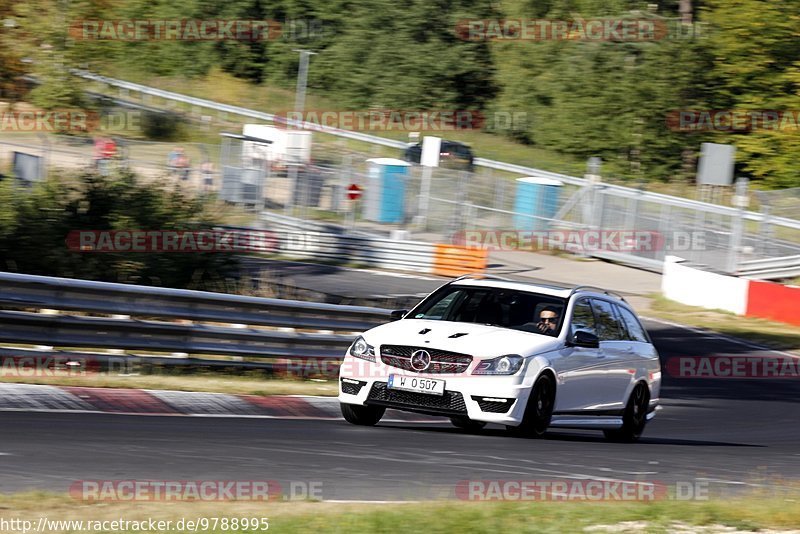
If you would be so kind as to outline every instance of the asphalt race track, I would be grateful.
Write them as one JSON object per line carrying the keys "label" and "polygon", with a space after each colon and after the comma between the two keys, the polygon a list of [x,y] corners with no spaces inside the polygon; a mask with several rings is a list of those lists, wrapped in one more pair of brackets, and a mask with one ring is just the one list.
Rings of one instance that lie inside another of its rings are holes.
{"label": "asphalt race track", "polygon": [[[52,413],[0,412],[3,438],[0,444],[0,491],[7,492],[34,488],[65,492],[77,480],[133,479],[168,480],[276,480],[285,488],[320,482],[325,500],[413,500],[452,497],[459,480],[555,480],[594,479],[654,481],[667,483],[698,481],[720,490],[734,490],[800,478],[800,389],[797,378],[771,379],[679,379],[664,377],[663,408],[647,428],[643,440],[634,445],[605,442],[600,432],[552,431],[544,441],[508,437],[500,427],[488,427],[478,434],[469,434],[451,427],[449,423],[383,424],[373,428],[356,427],[341,421]],[[665,362],[677,356],[733,355],[768,356],[768,352],[756,350],[720,337],[651,322],[647,325]]]}

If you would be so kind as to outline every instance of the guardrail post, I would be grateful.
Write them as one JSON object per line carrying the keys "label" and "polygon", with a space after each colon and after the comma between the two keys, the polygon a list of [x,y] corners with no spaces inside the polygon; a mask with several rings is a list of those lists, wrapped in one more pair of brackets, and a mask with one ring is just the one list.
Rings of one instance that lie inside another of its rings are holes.
{"label": "guardrail post", "polygon": [[735,195],[733,199],[733,203],[738,209],[732,220],[733,227],[730,240],[728,262],[726,271],[731,274],[735,274],[738,269],[738,260],[741,249],[743,229],[743,222],[746,208],[749,202],[747,196],[748,180],[745,178],[737,178],[735,188]]}
{"label": "guardrail post", "polygon": [[423,166],[420,187],[418,210],[418,214],[414,223],[421,225],[426,231],[428,226],[427,222],[429,206],[432,175],[432,167],[427,166]]}
{"label": "guardrail post", "polygon": [[287,200],[284,209],[284,215],[291,216],[294,205],[297,199],[294,197],[298,196],[298,168],[293,164],[289,164],[288,173],[289,188],[290,188]]}
{"label": "guardrail post", "polygon": [[740,209],[738,214],[733,217],[732,222],[733,224],[729,246],[728,262],[726,272],[734,275],[737,271],[739,252],[741,246],[743,226],[743,221],[744,209]]}

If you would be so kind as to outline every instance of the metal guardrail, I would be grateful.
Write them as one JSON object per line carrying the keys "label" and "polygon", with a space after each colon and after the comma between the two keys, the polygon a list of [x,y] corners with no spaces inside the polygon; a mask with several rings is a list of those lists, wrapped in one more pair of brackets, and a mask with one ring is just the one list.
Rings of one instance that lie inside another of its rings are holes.
{"label": "metal guardrail", "polygon": [[339,262],[349,262],[379,268],[432,274],[435,266],[436,245],[432,243],[350,235],[340,235],[318,232],[286,231],[281,233],[280,252],[298,259],[310,259]]}
{"label": "metal guardrail", "polygon": [[[391,310],[354,306],[345,306],[204,292],[5,273],[0,274],[0,342],[68,347],[138,350],[260,358],[322,358],[341,357],[356,333],[387,321]],[[32,312],[31,309],[79,312],[85,315]],[[86,316],[87,313],[106,316]]]}
{"label": "metal guardrail", "polygon": [[[184,95],[107,77],[75,69],[71,72],[80,77],[89,80],[124,89],[200,107],[273,122],[276,120],[276,115],[272,114]],[[303,127],[355,140],[397,148],[405,148],[407,144],[400,141],[386,139],[357,132],[337,129],[309,123],[302,123]],[[284,121],[289,125],[301,125],[296,121]]]}
{"label": "metal guardrail", "polygon": [[800,276],[800,255],[753,260],[749,260],[740,262],[737,267],[737,276],[747,277],[751,279],[760,280],[782,278],[788,278]]}
{"label": "metal guardrail", "polygon": [[486,252],[467,249],[461,246],[397,239],[366,233],[345,233],[343,228],[333,225],[329,225],[263,212],[261,218],[269,229],[274,231],[279,253],[298,259],[310,259],[324,261],[356,263],[379,268],[430,274],[459,275],[481,272],[485,269]]}
{"label": "metal guardrail", "polygon": [[373,237],[380,238],[388,234],[371,233],[362,230],[352,229],[348,229],[335,223],[328,223],[282,215],[272,212],[266,211],[262,211],[259,217],[262,222],[269,228],[275,230],[300,231],[310,231],[342,235],[346,234],[364,237]]}
{"label": "metal guardrail", "polygon": [[[143,85],[103,76],[80,70],[73,70],[73,74],[88,80],[123,89],[218,111],[274,122],[277,116],[272,114],[188,96]],[[650,192],[623,186],[601,183],[596,186],[618,195],[688,209],[700,209],[708,213],[733,216],[740,215],[739,209],[688,199]],[[585,186],[589,183],[586,179],[524,166],[480,158],[475,158],[474,165],[514,173],[526,176],[531,175],[552,178],[572,185]],[[408,147],[407,143],[353,131],[334,128],[311,123],[278,119],[291,126],[300,127],[346,138],[389,147],[402,149]],[[769,221],[774,224],[800,230],[800,220],[781,217],[769,217]],[[746,220],[762,222],[766,216],[757,212],[745,211],[740,214]]]}

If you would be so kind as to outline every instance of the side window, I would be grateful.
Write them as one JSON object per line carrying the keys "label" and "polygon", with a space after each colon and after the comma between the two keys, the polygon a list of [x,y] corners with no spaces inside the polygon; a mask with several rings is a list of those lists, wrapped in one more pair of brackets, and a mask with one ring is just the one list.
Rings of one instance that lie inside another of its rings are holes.
{"label": "side window", "polygon": [[620,305],[612,304],[613,311],[615,319],[618,324],[620,332],[620,339],[624,340],[628,340],[632,339],[630,334],[629,334],[627,326],[620,313]]}
{"label": "side window", "polygon": [[580,299],[574,306],[572,315],[570,336],[573,336],[579,330],[584,330],[596,335],[596,331],[595,320],[590,303],[587,299]]}
{"label": "side window", "polygon": [[601,341],[614,341],[623,339],[623,333],[614,311],[614,307],[612,303],[601,299],[592,299],[592,305],[596,315],[598,336]]}
{"label": "side window", "polygon": [[623,320],[627,328],[630,340],[640,342],[648,343],[649,341],[646,332],[639,321],[632,312],[623,307],[619,306],[618,309]]}

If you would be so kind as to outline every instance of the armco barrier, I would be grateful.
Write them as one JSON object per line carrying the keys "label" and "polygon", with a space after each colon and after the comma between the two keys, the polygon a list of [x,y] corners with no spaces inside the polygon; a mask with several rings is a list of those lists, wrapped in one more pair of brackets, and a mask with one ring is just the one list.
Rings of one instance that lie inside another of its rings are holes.
{"label": "armco barrier", "polygon": [[781,277],[786,278],[800,276],[800,255],[744,261],[738,263],[736,275],[743,276],[757,280]]}
{"label": "armco barrier", "polygon": [[393,239],[376,236],[283,229],[276,229],[274,233],[281,254],[292,258],[343,263],[355,263],[369,267],[447,276],[455,276],[484,272],[487,266],[488,254],[487,250],[476,250],[459,246]]}
{"label": "armco barrier", "polygon": [[78,348],[139,350],[158,353],[181,353],[228,357],[273,358],[322,358],[341,357],[357,332],[388,321],[390,310],[355,306],[345,306],[204,292],[5,273],[0,275],[0,342]]}
{"label": "armco barrier", "polygon": [[800,287],[788,286],[770,282],[741,278],[708,272],[687,265],[682,258],[668,255],[664,262],[662,282],[662,294],[669,299],[692,306],[730,311],[738,315],[772,320],[800,326]]}

